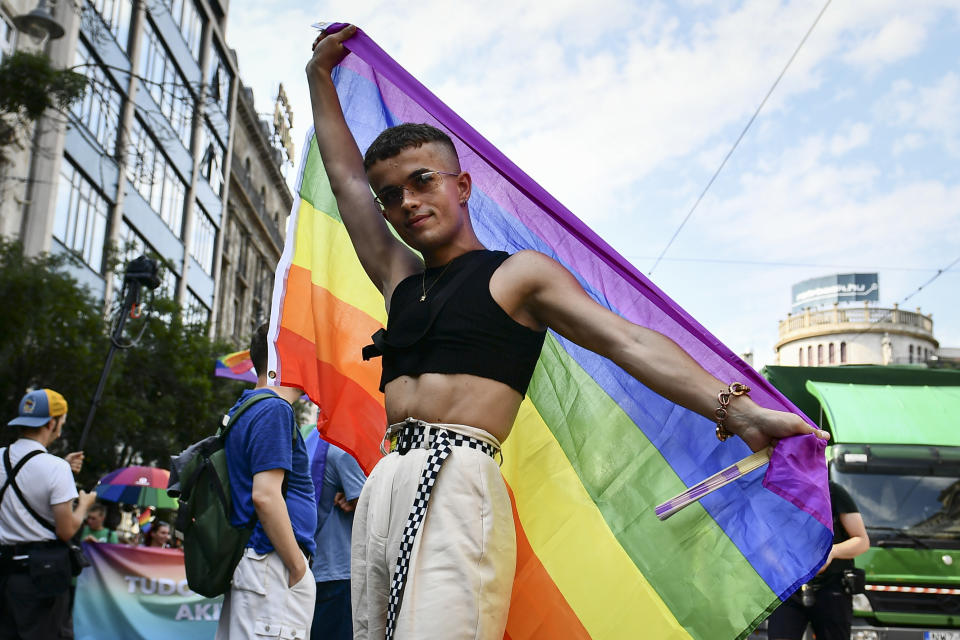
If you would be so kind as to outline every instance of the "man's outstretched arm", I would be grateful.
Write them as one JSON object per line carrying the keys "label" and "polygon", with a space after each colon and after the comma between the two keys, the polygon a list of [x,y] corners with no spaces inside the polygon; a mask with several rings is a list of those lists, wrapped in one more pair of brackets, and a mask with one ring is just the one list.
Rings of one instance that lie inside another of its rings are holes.
{"label": "man's outstretched arm", "polygon": [[348,53],[342,44],[357,31],[352,25],[334,34],[320,36],[314,44],[314,53],[306,67],[316,138],[323,163],[343,221],[361,263],[369,278],[386,296],[400,279],[423,269],[417,256],[391,234],[378,206],[372,196],[364,169],[362,156],[348,127],[331,76],[332,70]]}
{"label": "man's outstretched arm", "polygon": [[[509,268],[502,276],[516,285],[509,288],[515,295],[506,303],[542,326],[547,326],[581,346],[609,358],[646,386],[667,399],[713,420],[718,403],[717,394],[731,382],[719,380],[705,370],[688,354],[673,341],[660,333],[631,323],[598,304],[590,298],[570,272],[551,258],[534,251],[525,251],[512,256],[504,266]],[[730,402],[726,427],[739,436],[755,451],[782,437],[805,433],[815,433],[822,437],[827,435],[812,427],[795,414],[761,408],[744,395]]]}

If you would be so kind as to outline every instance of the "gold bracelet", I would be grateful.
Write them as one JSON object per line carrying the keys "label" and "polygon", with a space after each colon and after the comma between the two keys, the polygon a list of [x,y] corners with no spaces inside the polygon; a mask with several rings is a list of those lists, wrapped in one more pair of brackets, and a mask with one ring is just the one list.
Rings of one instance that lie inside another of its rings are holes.
{"label": "gold bracelet", "polygon": [[718,440],[722,442],[734,435],[727,430],[724,422],[728,415],[727,407],[728,407],[732,397],[744,395],[750,391],[750,388],[744,384],[739,382],[734,382],[729,385],[727,389],[721,390],[718,394],[718,399],[720,406],[715,410],[715,414],[717,422],[715,432]]}

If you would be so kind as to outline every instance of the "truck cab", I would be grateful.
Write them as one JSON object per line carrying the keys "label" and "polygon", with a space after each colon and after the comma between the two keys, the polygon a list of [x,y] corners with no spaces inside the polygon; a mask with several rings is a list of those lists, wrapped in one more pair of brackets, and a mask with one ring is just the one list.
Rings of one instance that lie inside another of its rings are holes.
{"label": "truck cab", "polygon": [[844,487],[858,507],[870,538],[871,549],[855,559],[856,566],[866,572],[865,592],[853,597],[854,618],[851,635],[852,640],[960,640],[960,371],[940,371],[911,367],[791,367],[769,366],[762,373],[816,424],[831,433],[831,445],[826,449],[830,479]]}

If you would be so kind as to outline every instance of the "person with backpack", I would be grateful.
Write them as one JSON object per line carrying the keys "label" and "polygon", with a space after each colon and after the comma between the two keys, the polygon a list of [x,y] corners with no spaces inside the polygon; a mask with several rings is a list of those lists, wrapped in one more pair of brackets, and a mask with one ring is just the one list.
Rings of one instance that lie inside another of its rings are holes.
{"label": "person with backpack", "polygon": [[83,491],[77,491],[71,471],[79,471],[83,460],[80,452],[69,454],[66,460],[48,453],[47,449],[61,434],[67,415],[67,403],[62,395],[50,389],[41,389],[28,392],[19,403],[19,415],[7,424],[20,427],[19,439],[0,451],[0,593],[0,637],[38,640],[73,636],[70,603],[71,578],[78,570],[72,561],[70,548],[66,544],[81,527],[97,495]]}
{"label": "person with backpack", "polygon": [[230,521],[234,527],[244,527],[255,518],[256,523],[233,575],[230,589],[225,595],[216,636],[217,640],[259,636],[304,639],[310,635],[316,588],[310,568],[310,559],[315,552],[314,534],[317,522],[316,504],[306,448],[295,421],[292,405],[303,394],[299,389],[267,386],[267,340],[268,324],[264,324],[255,332],[250,345],[251,358],[258,376],[257,387],[243,392],[228,416],[258,394],[272,396],[250,405],[232,424],[225,438],[224,451],[227,462],[232,510]]}

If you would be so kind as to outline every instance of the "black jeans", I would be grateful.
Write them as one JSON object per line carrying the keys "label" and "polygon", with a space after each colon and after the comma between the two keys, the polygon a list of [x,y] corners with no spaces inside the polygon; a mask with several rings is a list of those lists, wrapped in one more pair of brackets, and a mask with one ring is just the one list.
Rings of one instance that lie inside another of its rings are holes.
{"label": "black jeans", "polygon": [[317,582],[316,603],[311,631],[311,640],[352,640],[353,636],[351,603],[350,580]]}
{"label": "black jeans", "polygon": [[0,576],[0,640],[50,640],[74,637],[72,619],[70,608],[70,590],[66,589],[53,596],[41,595],[28,572],[19,572]]}
{"label": "black jeans", "polygon": [[852,621],[852,597],[843,590],[841,578],[831,580],[816,591],[813,605],[808,607],[803,605],[799,592],[786,600],[768,619],[767,636],[769,640],[801,640],[808,621],[812,626],[818,640],[849,640]]}

